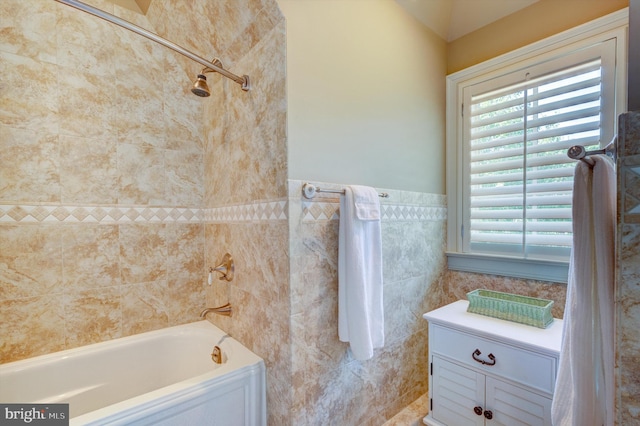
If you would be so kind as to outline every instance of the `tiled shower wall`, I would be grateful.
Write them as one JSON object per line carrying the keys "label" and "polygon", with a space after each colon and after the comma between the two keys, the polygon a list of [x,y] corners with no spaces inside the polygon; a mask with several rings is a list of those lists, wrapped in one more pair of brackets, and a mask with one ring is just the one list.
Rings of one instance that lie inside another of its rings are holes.
{"label": "tiled shower wall", "polygon": [[[50,0],[0,2],[2,21],[0,48],[0,237],[0,307],[1,363],[196,320],[197,308],[205,294],[201,283],[204,264],[203,185],[203,137],[200,105],[188,93],[189,77],[180,66],[173,54],[132,33]],[[150,28],[145,18],[102,0],[90,3]]]}
{"label": "tiled shower wall", "polygon": [[639,424],[640,420],[640,372],[637,367],[640,363],[640,291],[640,110],[621,115],[619,121],[617,174],[618,180],[617,268],[617,296],[616,341],[617,393],[616,397],[617,425]]}
{"label": "tiled shower wall", "polygon": [[[201,309],[232,301],[234,318],[210,317],[267,361],[270,424],[287,424],[290,404],[290,372],[286,151],[285,38],[284,20],[274,0],[218,1],[153,1],[145,16],[119,7],[106,0],[92,0],[87,3],[133,22],[201,55],[219,56],[227,70],[252,77],[253,90],[244,93],[237,84],[214,74],[208,74],[212,97],[204,99],[193,96],[188,89],[201,66],[126,30],[50,0],[25,1],[13,0],[0,2],[2,21],[1,57],[0,160],[0,303],[1,363],[196,320]],[[208,289],[205,285],[207,267],[215,265],[227,250],[234,255],[237,271],[234,283],[217,282]]]}
{"label": "tiled shower wall", "polygon": [[[205,268],[215,266],[227,251],[234,257],[236,271],[234,280],[230,283],[216,279],[196,305],[199,309],[232,303],[232,318],[209,314],[209,319],[264,359],[267,369],[267,398],[269,425],[288,425],[291,402],[291,359],[289,313],[290,309],[287,195],[286,96],[285,22],[275,0],[200,0],[192,2],[174,1],[153,1],[146,15],[165,37],[193,51],[218,56],[226,68],[238,75],[248,74],[252,83],[251,91],[245,92],[234,82],[213,73],[207,74],[212,97],[200,100],[200,116],[205,140],[203,159],[204,175],[205,239],[204,250]],[[193,70],[190,81],[202,67],[187,64]]]}

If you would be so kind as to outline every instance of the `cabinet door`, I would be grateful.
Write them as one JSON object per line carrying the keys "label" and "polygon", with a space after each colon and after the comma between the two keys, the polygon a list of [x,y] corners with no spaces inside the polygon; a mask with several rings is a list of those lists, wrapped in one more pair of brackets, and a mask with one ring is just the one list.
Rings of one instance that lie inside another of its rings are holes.
{"label": "cabinet door", "polygon": [[551,426],[551,406],[552,400],[521,388],[490,377],[486,377],[486,398],[485,409],[491,412],[493,417],[491,425],[518,426]]}
{"label": "cabinet door", "polygon": [[432,405],[431,414],[434,419],[445,425],[466,426],[484,426],[485,417],[474,412],[474,407],[479,407],[484,411],[485,376],[481,374],[434,356],[432,360],[433,373],[432,378]]}

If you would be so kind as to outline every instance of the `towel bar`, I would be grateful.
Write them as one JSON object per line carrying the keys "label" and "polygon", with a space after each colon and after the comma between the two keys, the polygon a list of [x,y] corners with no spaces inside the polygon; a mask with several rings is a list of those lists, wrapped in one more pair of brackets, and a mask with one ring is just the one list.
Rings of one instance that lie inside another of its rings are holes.
{"label": "towel bar", "polygon": [[[316,193],[321,192],[328,193],[332,193],[344,195],[345,191],[344,189],[340,190],[334,189],[322,189],[310,183],[304,183],[302,187],[302,193],[305,198],[310,199],[315,197]],[[389,198],[389,194],[385,192],[377,194],[383,198]]]}

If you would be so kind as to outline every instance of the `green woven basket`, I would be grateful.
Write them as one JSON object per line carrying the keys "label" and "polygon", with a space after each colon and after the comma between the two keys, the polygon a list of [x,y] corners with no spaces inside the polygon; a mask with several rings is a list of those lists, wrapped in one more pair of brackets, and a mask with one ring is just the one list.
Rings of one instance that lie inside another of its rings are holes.
{"label": "green woven basket", "polygon": [[483,315],[542,328],[548,327],[553,321],[551,311],[554,301],[536,298],[482,289],[478,289],[467,293],[469,304],[467,311]]}

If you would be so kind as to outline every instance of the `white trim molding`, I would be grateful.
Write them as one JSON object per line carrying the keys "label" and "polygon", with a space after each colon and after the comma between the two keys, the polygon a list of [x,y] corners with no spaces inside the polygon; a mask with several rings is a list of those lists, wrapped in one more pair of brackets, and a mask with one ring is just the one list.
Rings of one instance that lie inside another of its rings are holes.
{"label": "white trim molding", "polygon": [[463,143],[463,121],[461,117],[464,88],[499,77],[585,48],[603,40],[616,39],[615,48],[616,61],[615,74],[615,116],[625,111],[627,100],[626,88],[628,28],[629,12],[626,8],[500,56],[447,76],[446,83],[446,139],[447,177],[446,181],[447,203],[447,253],[449,269],[542,280],[562,283],[567,281],[568,262],[561,260],[537,260],[465,253],[462,237],[464,220],[462,205],[465,194],[465,189],[461,173],[464,167],[462,151]]}

